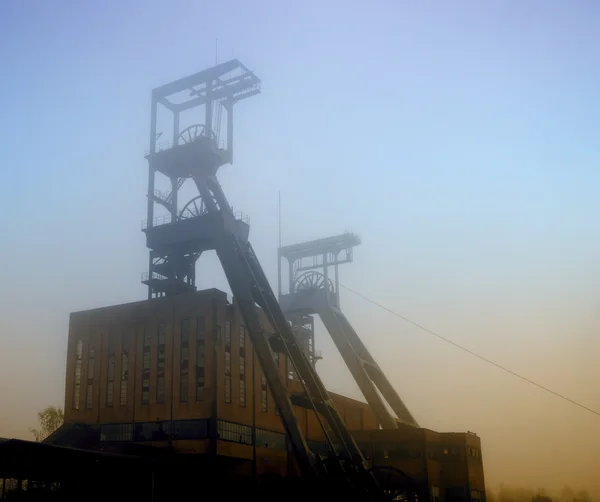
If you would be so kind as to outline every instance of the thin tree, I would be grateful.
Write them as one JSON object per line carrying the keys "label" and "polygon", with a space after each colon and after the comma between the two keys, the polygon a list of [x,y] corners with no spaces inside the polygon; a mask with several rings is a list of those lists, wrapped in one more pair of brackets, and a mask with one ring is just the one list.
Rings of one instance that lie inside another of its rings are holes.
{"label": "thin tree", "polygon": [[29,430],[33,435],[36,442],[41,442],[60,427],[64,421],[64,413],[62,408],[50,406],[38,413],[39,429],[31,428]]}

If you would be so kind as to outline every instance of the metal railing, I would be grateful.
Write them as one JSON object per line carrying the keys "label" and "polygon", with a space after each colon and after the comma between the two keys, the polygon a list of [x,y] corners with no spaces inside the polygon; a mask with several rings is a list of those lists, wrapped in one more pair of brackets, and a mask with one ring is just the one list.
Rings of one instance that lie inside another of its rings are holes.
{"label": "metal railing", "polygon": [[164,280],[169,278],[156,272],[152,272],[152,275],[148,272],[143,272],[141,275],[141,281],[143,282],[147,281],[151,279],[155,279]]}
{"label": "metal railing", "polygon": [[[155,147],[154,153],[159,153],[159,152],[171,149],[177,146],[184,146],[193,143],[199,139],[210,140],[216,144],[218,149],[220,143],[214,132],[210,131],[209,135],[205,134],[199,135],[190,142],[180,142],[178,137],[177,141],[169,140],[170,141],[156,142]],[[150,149],[146,148],[144,151],[144,155],[147,157],[150,153]],[[224,139],[221,144],[223,145],[222,149],[224,149]]]}
{"label": "metal railing", "polygon": [[[173,146],[177,146],[178,145],[174,145],[173,141],[170,141],[166,142],[156,143],[154,153],[158,153],[158,152],[171,149]],[[150,149],[148,148],[144,150],[144,155],[147,157],[150,153]]]}
{"label": "metal railing", "polygon": [[250,223],[250,219],[248,215],[242,212],[235,212],[234,215],[235,219],[243,222],[249,225]]}
{"label": "metal railing", "polygon": [[[172,222],[172,215],[170,214],[165,214],[167,215],[156,216],[158,217],[153,218],[151,227],[154,227],[162,225],[169,224]],[[148,220],[146,219],[141,222],[141,229],[145,231],[148,227]]]}
{"label": "metal railing", "polygon": [[[165,214],[153,218],[151,227],[154,227],[169,224],[173,222],[172,214]],[[236,220],[244,222],[248,225],[250,224],[250,220],[249,216],[245,213],[241,212],[235,212],[234,216]],[[141,221],[141,229],[145,231],[148,227],[148,219]],[[204,214],[198,216],[202,216],[207,213],[202,213]]]}

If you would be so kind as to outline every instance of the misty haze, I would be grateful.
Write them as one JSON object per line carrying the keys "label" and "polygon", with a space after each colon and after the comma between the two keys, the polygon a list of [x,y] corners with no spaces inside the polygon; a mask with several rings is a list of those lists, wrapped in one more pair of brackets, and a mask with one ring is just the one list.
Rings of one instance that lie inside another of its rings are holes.
{"label": "misty haze", "polygon": [[[330,475],[333,458],[355,493],[386,491],[386,499],[440,502],[600,502],[600,336],[600,230],[598,122],[599,6],[591,2],[407,2],[198,2],[7,2],[0,5],[0,89],[3,202],[0,297],[0,495],[70,486],[57,471],[41,482],[46,464],[95,465],[109,479],[118,470],[107,453],[131,463],[133,458],[193,457],[223,479],[252,480]],[[136,464],[122,464],[139,470],[140,485],[123,488],[133,497],[161,500],[155,475]]]}

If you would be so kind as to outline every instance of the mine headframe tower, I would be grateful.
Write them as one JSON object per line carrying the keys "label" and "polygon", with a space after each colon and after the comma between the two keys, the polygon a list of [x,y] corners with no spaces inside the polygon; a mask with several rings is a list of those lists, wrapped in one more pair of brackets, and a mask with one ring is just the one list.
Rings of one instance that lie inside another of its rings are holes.
{"label": "mine headframe tower", "polygon": [[[150,250],[149,269],[142,276],[142,282],[148,286],[148,299],[196,290],[196,262],[203,251],[208,249],[200,234],[194,232],[195,218],[219,207],[197,169],[199,164],[209,176],[214,176],[218,168],[233,161],[233,105],[239,101],[260,93],[260,80],[236,59],[152,90],[150,148],[146,157],[149,162],[147,218],[143,224]],[[180,192],[185,182],[190,179],[196,184],[198,195],[180,203]],[[173,129],[165,136],[158,128],[159,105],[167,111],[167,119],[159,125]],[[241,223],[240,227],[248,231],[248,217],[239,212],[236,216]],[[157,188],[157,174],[161,174],[167,182],[168,189]],[[162,207],[162,215],[154,215],[157,207]],[[226,124],[222,135],[223,117]]]}
{"label": "mine headframe tower", "polygon": [[[367,471],[365,460],[339,413],[282,311],[249,241],[249,225],[247,219],[235,215],[216,177],[218,167],[232,162],[233,103],[260,92],[260,80],[237,60],[233,60],[155,89],[152,93],[150,148],[148,155],[149,169],[147,222],[143,227],[150,252],[149,270],[143,281],[149,287],[148,298],[179,294],[195,289],[194,263],[203,251],[215,250],[219,258],[276,405],[302,475],[306,478],[343,480],[343,485],[364,500],[379,500],[382,493],[372,473]],[[331,455],[325,458],[312,453],[299,426],[286,386],[275,362],[274,352],[285,353],[304,389],[302,396],[305,406],[314,411],[321,424]],[[157,140],[161,135],[157,130],[157,108],[160,103],[173,113],[173,142],[159,148]],[[220,102],[227,112],[227,137],[225,146],[219,145],[218,120],[216,127],[213,114],[215,102]],[[194,124],[180,130],[180,115],[183,111],[198,112],[197,108],[204,106],[204,124]],[[198,193],[178,211],[178,191],[187,179],[192,179]],[[155,177],[158,172],[170,180],[171,190],[168,195],[155,191]],[[156,218],[153,211],[157,203],[168,210],[164,216]],[[257,305],[266,317],[266,325],[262,324]]]}
{"label": "mine headframe tower", "polygon": [[[352,233],[345,233],[337,236],[281,247],[278,252],[279,260],[278,284],[280,293],[280,304],[295,331],[306,332],[299,320],[312,318],[313,314],[318,314],[334,342],[357,384],[374,413],[383,429],[396,429],[399,422],[418,427],[416,421],[379,366],[375,361],[340,308],[340,290],[338,265],[353,261],[353,248],[361,243],[359,237]],[[287,260],[289,292],[281,295],[282,279],[282,270],[285,266]],[[312,340],[307,346],[314,348],[314,331],[304,337]],[[397,417],[391,414],[385,405],[384,398]]]}

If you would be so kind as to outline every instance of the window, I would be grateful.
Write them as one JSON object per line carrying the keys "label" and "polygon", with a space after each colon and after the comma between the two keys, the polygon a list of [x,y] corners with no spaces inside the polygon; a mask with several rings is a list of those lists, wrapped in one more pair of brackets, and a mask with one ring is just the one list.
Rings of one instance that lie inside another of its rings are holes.
{"label": "window", "polygon": [[129,365],[128,354],[126,350],[122,350],[121,367],[120,395],[120,406],[127,406],[128,394],[128,375]]}
{"label": "window", "polygon": [[267,384],[267,380],[265,375],[263,371],[261,379],[261,411],[263,412],[267,412],[268,410]]}
{"label": "window", "polygon": [[[280,356],[279,352],[273,351],[272,350],[272,354],[279,374],[280,366]],[[275,415],[280,415],[280,412],[278,407],[275,403],[274,405],[274,409]]]}
{"label": "window", "polygon": [[200,439],[204,439],[208,437],[208,421],[204,418],[199,420],[180,420],[174,421],[173,439],[185,440]]}
{"label": "window", "polygon": [[86,387],[86,408],[90,410],[93,406],[93,384],[88,383]]}
{"label": "window", "polygon": [[187,402],[188,400],[189,367],[189,319],[181,319],[181,333],[180,356],[180,402]]}
{"label": "window", "polygon": [[73,408],[79,411],[80,401],[81,378],[82,366],[83,340],[78,340],[76,345],[75,364],[75,373],[73,395]]}
{"label": "window", "polygon": [[431,498],[432,502],[439,502],[440,498],[439,486],[432,486],[431,489]]}
{"label": "window", "polygon": [[170,434],[170,421],[161,421],[157,422],[135,423],[135,441],[168,441]]}
{"label": "window", "polygon": [[203,395],[205,383],[205,321],[204,317],[198,317],[196,321],[196,400],[199,401],[203,400]]}
{"label": "window", "polygon": [[245,341],[246,337],[245,330],[244,326],[240,326],[239,331],[239,354],[240,364],[239,401],[239,406],[246,406],[246,390],[245,386],[246,380],[246,345]]}
{"label": "window", "polygon": [[225,324],[225,351],[230,351],[231,349],[231,325],[230,321],[226,321]]}
{"label": "window", "polygon": [[287,377],[288,380],[298,380],[296,372],[293,364],[289,356],[285,358],[285,359],[287,367],[286,369]]}
{"label": "window", "polygon": [[106,407],[113,407],[114,384],[115,374],[115,355],[114,342],[113,338],[109,334],[108,349],[107,376],[106,399]]}
{"label": "window", "polygon": [[225,341],[224,348],[225,370],[225,403],[231,403],[231,336],[231,326],[230,321],[226,321],[225,326]]}
{"label": "window", "polygon": [[274,449],[279,450],[285,450],[286,446],[286,439],[285,434],[256,428],[256,446],[258,447]]}
{"label": "window", "polygon": [[245,380],[241,379],[240,379],[239,384],[239,405],[245,407],[246,405],[246,397]]}
{"label": "window", "polygon": [[142,399],[142,405],[146,405],[149,404],[150,386],[150,368],[151,346],[151,334],[144,329],[143,338],[143,350],[142,373],[142,391],[141,395]]}
{"label": "window", "polygon": [[221,440],[236,442],[238,443],[252,445],[252,428],[244,425],[218,420],[218,438]]}
{"label": "window", "polygon": [[165,401],[165,382],[166,340],[166,324],[160,322],[158,332],[158,340],[157,363],[157,378],[156,401],[157,404],[163,404]]}
{"label": "window", "polygon": [[231,403],[231,354],[227,351],[225,354],[225,403]]}
{"label": "window", "polygon": [[113,442],[130,441],[132,440],[132,432],[133,428],[131,423],[124,424],[111,424],[101,425],[100,430],[100,440],[103,441]]}
{"label": "window", "polygon": [[93,405],[93,387],[95,364],[95,350],[93,346],[90,346],[88,352],[88,363],[87,376],[86,399],[86,408],[91,409]]}
{"label": "window", "polygon": [[240,355],[241,357],[245,357],[245,345],[246,337],[245,328],[244,326],[240,326],[239,331],[239,337]]}

